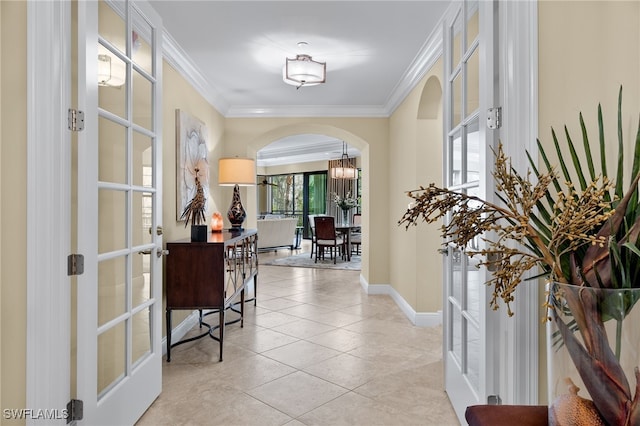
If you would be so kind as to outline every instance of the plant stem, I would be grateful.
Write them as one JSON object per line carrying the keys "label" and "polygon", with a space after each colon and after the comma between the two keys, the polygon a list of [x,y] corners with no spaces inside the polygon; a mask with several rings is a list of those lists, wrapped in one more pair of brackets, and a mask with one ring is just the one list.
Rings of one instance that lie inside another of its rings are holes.
{"label": "plant stem", "polygon": [[621,320],[616,319],[616,340],[615,355],[617,360],[620,361],[621,350],[622,330],[622,320]]}

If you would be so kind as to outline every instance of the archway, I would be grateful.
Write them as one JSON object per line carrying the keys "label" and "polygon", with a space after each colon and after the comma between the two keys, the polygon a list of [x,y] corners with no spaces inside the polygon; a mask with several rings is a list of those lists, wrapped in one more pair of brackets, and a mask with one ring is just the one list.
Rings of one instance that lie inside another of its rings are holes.
{"label": "archway", "polygon": [[[275,141],[286,137],[303,134],[317,134],[340,140],[358,149],[361,153],[360,164],[362,171],[362,188],[361,207],[364,214],[362,218],[362,228],[364,237],[362,243],[362,268],[361,273],[363,277],[367,278],[369,274],[369,241],[367,237],[370,228],[371,216],[375,214],[370,208],[370,202],[371,196],[370,192],[369,155],[369,143],[355,134],[335,126],[315,123],[296,123],[298,124],[285,125],[261,134],[247,144],[247,155],[255,159],[259,150]],[[257,187],[248,188],[247,207],[253,211],[257,211]],[[251,222],[255,218],[249,218],[249,225],[254,226]]]}

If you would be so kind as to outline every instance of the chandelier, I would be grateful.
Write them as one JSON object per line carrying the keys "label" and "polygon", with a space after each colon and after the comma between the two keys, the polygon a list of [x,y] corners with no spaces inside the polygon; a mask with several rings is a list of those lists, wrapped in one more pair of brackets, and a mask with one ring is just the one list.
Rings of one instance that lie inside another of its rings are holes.
{"label": "chandelier", "polygon": [[303,86],[313,86],[326,82],[326,63],[322,62],[314,61],[310,55],[304,54],[298,54],[294,59],[286,58],[286,62],[283,71],[283,79],[285,83],[296,86],[298,89]]}
{"label": "chandelier", "polygon": [[351,165],[351,162],[348,156],[345,143],[343,140],[343,153],[338,167],[331,168],[331,177],[334,179],[356,179],[357,171],[355,167]]}

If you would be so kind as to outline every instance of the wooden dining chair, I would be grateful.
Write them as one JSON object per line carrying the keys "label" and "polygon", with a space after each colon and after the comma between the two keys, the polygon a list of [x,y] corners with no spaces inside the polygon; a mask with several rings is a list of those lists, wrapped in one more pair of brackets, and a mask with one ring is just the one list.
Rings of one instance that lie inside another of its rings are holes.
{"label": "wooden dining chair", "polygon": [[361,213],[357,213],[352,216],[352,224],[359,227],[354,229],[351,232],[351,237],[350,239],[352,254],[355,250],[355,254],[360,254],[361,243],[362,239],[361,224]]}
{"label": "wooden dining chair", "polygon": [[332,216],[318,216],[314,217],[316,241],[316,255],[315,262],[317,263],[319,256],[324,260],[325,248],[329,249],[330,255],[336,264],[338,254],[341,249],[342,256],[345,256],[345,243],[343,238],[337,235],[335,225],[335,218]]}

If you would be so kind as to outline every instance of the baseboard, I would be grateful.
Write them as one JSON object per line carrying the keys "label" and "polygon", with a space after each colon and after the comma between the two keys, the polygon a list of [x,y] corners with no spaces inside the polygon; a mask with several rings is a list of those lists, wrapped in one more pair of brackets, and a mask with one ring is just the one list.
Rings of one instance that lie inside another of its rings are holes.
{"label": "baseboard", "polygon": [[442,324],[442,311],[432,312],[416,312],[410,304],[389,284],[369,284],[364,277],[360,274],[360,284],[366,293],[372,295],[389,295],[396,303],[407,317],[414,325],[422,327],[428,327],[437,326]]}
{"label": "baseboard", "polygon": [[[171,337],[171,341],[175,343],[179,341],[195,326],[199,323],[199,313],[196,309],[186,318],[172,330]],[[167,339],[165,335],[162,340],[162,352],[164,356],[167,352],[166,344],[167,346]]]}
{"label": "baseboard", "polygon": [[[178,342],[195,326],[199,323],[199,310],[195,310],[172,330],[171,339],[172,342]],[[255,296],[255,277],[252,285],[247,285],[245,295],[247,301]],[[167,353],[166,347],[167,341],[166,336],[164,336],[161,343],[163,356]],[[211,311],[209,310],[205,310],[204,313]]]}

